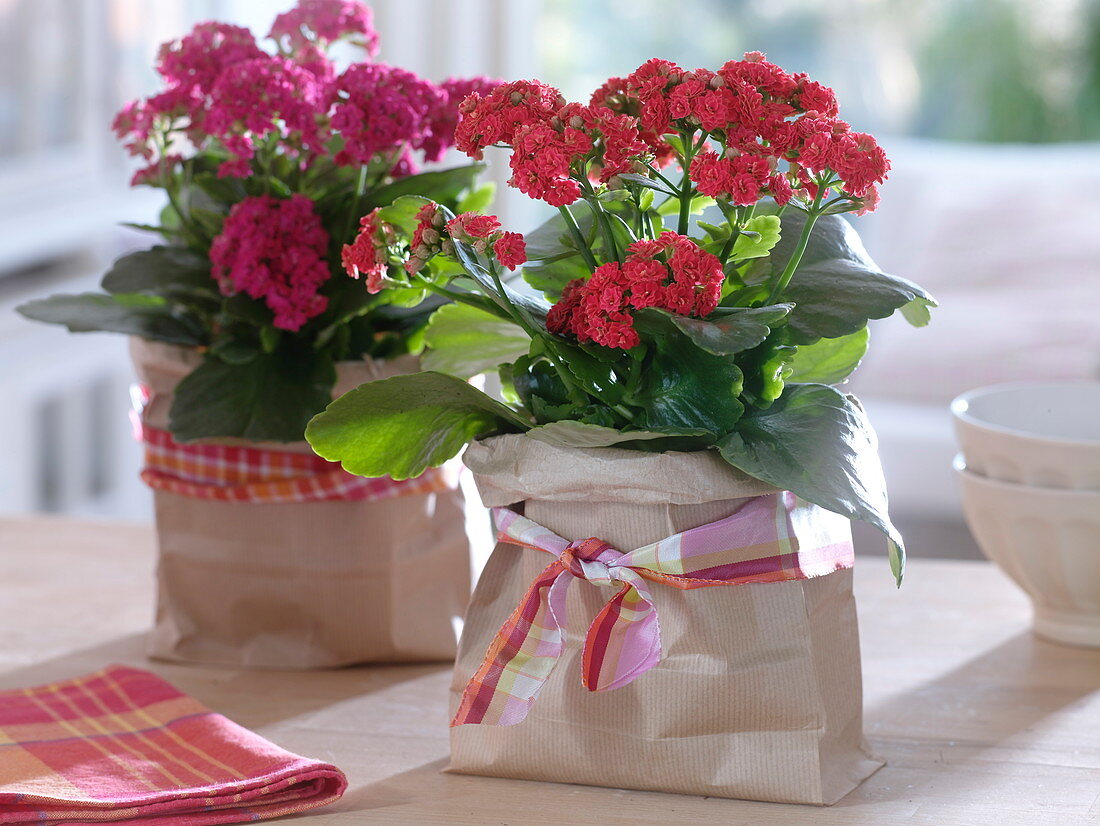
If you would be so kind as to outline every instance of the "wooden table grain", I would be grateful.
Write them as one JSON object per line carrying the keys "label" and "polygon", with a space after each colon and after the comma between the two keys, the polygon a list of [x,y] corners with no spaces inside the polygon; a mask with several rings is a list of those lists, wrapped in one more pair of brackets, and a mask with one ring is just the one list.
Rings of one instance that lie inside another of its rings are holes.
{"label": "wooden table grain", "polygon": [[443,774],[448,751],[445,701],[450,669],[441,665],[359,668],[309,673],[248,671],[174,665],[146,660],[142,639],[152,615],[153,534],[149,526],[23,518],[0,520],[0,689],[28,686],[73,676],[116,662],[151,669],[213,708],[291,750],[333,762],[346,771],[351,787],[341,802],[306,816],[308,824],[512,824],[526,826],[558,824],[876,824],[1075,826],[1100,822],[1100,652],[1051,644],[1030,635],[1027,600],[997,569],[985,562],[913,560],[902,590],[894,590],[883,559],[860,559],[856,575],[865,677],[866,731],[873,747],[889,764],[834,807],[816,808]]}

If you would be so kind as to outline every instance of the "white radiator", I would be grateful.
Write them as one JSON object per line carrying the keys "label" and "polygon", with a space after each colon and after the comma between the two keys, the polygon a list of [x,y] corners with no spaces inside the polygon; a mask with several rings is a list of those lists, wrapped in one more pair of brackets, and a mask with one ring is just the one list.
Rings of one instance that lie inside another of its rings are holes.
{"label": "white radiator", "polygon": [[[140,447],[131,439],[128,390],[132,377],[125,337],[106,334],[69,334],[63,329],[26,321],[14,316],[14,300],[0,303],[0,430],[5,444],[0,450],[0,515],[41,512],[147,519],[151,514],[151,498],[139,480]],[[71,284],[65,288],[88,289],[88,284]]]}

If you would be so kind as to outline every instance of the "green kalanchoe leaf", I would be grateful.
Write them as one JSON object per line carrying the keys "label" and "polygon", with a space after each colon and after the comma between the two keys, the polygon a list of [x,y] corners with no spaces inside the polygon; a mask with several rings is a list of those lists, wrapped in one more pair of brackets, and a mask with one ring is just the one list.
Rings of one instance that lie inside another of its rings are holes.
{"label": "green kalanchoe leaf", "polygon": [[199,326],[188,318],[177,313],[165,299],[153,295],[133,294],[110,295],[93,293],[58,295],[28,302],[18,307],[17,311],[25,317],[33,320],[64,325],[72,332],[115,332],[183,346],[200,346],[206,344],[206,336]]}
{"label": "green kalanchoe leaf", "polygon": [[170,246],[155,246],[149,249],[132,252],[117,259],[102,279],[101,286],[108,292],[114,294],[142,293],[167,297],[176,297],[196,294],[218,297],[217,285],[211,275],[211,268],[209,258],[189,248]]}
{"label": "green kalanchoe leaf", "polygon": [[783,323],[794,305],[782,304],[756,308],[731,307],[718,309],[706,319],[698,319],[676,314],[657,308],[646,308],[637,313],[638,329],[642,331],[666,329],[671,325],[689,337],[699,348],[714,355],[731,355],[754,347],[764,341],[773,328]]}
{"label": "green kalanchoe leaf", "polygon": [[428,349],[421,358],[422,367],[427,370],[445,373],[466,379],[515,360],[528,352],[531,342],[529,336],[515,324],[474,307],[462,304],[450,304],[439,308],[430,318],[424,341]]}
{"label": "green kalanchoe leaf", "polygon": [[706,430],[716,437],[731,432],[745,408],[737,399],[743,388],[743,375],[731,356],[717,356],[700,349],[687,335],[673,328],[654,334],[655,352],[651,362],[646,364],[641,388],[625,402],[645,409],[644,421],[637,422],[642,427],[655,430],[668,427]]}
{"label": "green kalanchoe leaf", "polygon": [[837,384],[845,380],[860,364],[867,350],[869,342],[869,329],[865,327],[849,335],[831,339],[823,339],[814,344],[799,346],[789,364],[791,372],[787,379],[793,383],[808,383]]}
{"label": "green kalanchoe leaf", "polygon": [[833,512],[866,522],[882,531],[888,538],[891,569],[899,586],[904,572],[904,550],[901,536],[889,520],[886,487],[877,452],[877,439],[862,409],[854,399],[829,386],[820,384],[789,385],[782,396],[768,409],[748,411],[733,432],[717,443],[720,454],[734,467]]}
{"label": "green kalanchoe leaf", "polygon": [[[822,338],[839,338],[863,328],[868,320],[883,318],[908,305],[915,305],[906,315],[919,320],[923,317],[917,306],[924,304],[923,318],[935,301],[922,288],[904,279],[882,272],[867,253],[855,231],[846,220],[838,216],[826,215],[817,219],[804,255],[790,283],[779,299],[796,304],[789,320],[790,342],[796,344],[810,344]],[[771,253],[770,261],[774,274],[782,271],[794,250],[806,217],[799,210],[787,210],[782,217],[782,237]]]}
{"label": "green kalanchoe leaf", "polygon": [[177,385],[169,417],[169,427],[176,439],[183,442],[201,438],[228,437],[262,441],[292,442],[301,440],[306,423],[330,401],[335,372],[332,359],[319,354],[291,351],[281,348],[277,353],[261,353],[249,360],[230,363],[212,354],[207,354],[201,364]]}
{"label": "green kalanchoe leaf", "polygon": [[361,206],[362,215],[375,208],[390,204],[400,196],[415,195],[438,202],[451,202],[458,198],[462,192],[475,186],[477,177],[487,168],[481,162],[442,170],[422,173],[401,178],[390,184],[378,188],[363,196]]}
{"label": "green kalanchoe leaf", "polygon": [[781,234],[781,222],[778,216],[770,215],[760,215],[754,217],[747,222],[742,233],[738,237],[735,242],[730,256],[731,260],[741,260],[766,256],[778,244]]}
{"label": "green kalanchoe leaf", "polygon": [[327,459],[340,462],[351,473],[369,477],[390,476],[398,480],[412,478],[455,457],[469,441],[501,433],[526,431],[531,424],[514,411],[458,378],[435,372],[423,372],[366,383],[336,400],[310,422],[305,433],[307,440],[318,454]]}

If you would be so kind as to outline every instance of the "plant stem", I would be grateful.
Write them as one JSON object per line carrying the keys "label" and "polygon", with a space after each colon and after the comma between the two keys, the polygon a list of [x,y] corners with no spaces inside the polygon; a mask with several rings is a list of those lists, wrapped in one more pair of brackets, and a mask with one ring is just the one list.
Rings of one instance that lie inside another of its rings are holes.
{"label": "plant stem", "polygon": [[357,184],[354,198],[346,220],[343,234],[343,238],[345,242],[351,239],[352,234],[359,211],[359,204],[365,191],[367,176],[367,166],[360,166]]}
{"label": "plant stem", "polygon": [[691,193],[692,183],[689,176],[687,168],[685,166],[680,196],[678,224],[678,233],[681,235],[687,235],[689,222],[691,199]]}
{"label": "plant stem", "polygon": [[814,225],[820,214],[820,206],[824,188],[819,186],[818,192],[810,209],[807,213],[807,217],[796,247],[784,270],[769,294],[766,304],[773,304],[789,284],[805,252]]}
{"label": "plant stem", "polygon": [[594,192],[589,189],[589,196],[585,198],[601,228],[605,243],[608,248],[608,254],[614,261],[621,261],[621,253],[615,239],[607,212],[599,201]]}
{"label": "plant stem", "polygon": [[579,251],[589,268],[594,272],[597,267],[596,261],[590,248],[585,240],[583,235],[574,217],[568,207],[562,206],[559,210],[575,243]]}
{"label": "plant stem", "polygon": [[482,297],[461,292],[450,290],[418,275],[417,279],[419,284],[429,291],[446,298],[456,303],[463,304],[474,307],[495,315],[500,315],[501,311],[498,305]]}
{"label": "plant stem", "polygon": [[732,208],[724,202],[720,200],[716,203],[726,219],[731,231],[730,236],[720,252],[719,259],[724,266],[740,234],[740,227],[741,219],[740,210],[736,208]]}

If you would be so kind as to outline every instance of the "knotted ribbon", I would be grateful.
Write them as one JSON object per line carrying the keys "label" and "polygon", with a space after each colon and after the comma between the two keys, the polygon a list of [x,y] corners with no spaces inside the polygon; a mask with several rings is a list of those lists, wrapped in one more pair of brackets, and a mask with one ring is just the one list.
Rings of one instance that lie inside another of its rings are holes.
{"label": "knotted ribbon", "polygon": [[661,583],[683,591],[704,587],[790,581],[823,575],[853,566],[854,556],[848,520],[783,492],[751,498],[730,517],[674,535],[624,554],[597,538],[571,542],[507,508],[494,509],[499,542],[546,552],[556,558],[534,580],[491,643],[481,664],[465,688],[451,725],[477,724],[512,725],[523,721],[562,652],[568,587],[577,578],[594,585],[619,587],[588,627],[582,654],[582,683],[589,691],[606,691],[625,686],[658,664],[662,656],[660,624],[648,583]]}

